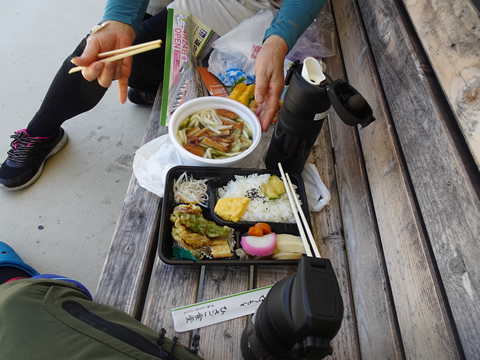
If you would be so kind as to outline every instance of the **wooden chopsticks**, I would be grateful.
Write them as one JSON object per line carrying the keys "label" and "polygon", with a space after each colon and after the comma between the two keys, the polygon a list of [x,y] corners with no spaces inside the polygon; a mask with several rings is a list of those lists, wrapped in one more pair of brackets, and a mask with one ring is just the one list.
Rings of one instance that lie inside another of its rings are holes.
{"label": "wooden chopsticks", "polygon": [[[98,54],[98,58],[102,60],[99,61],[106,63],[122,59],[123,58],[131,56],[156,49],[161,47],[162,40],[156,40],[124,48],[106,52]],[[82,70],[85,67],[79,66],[73,68],[69,70],[69,74],[71,74]]]}
{"label": "wooden chopsticks", "polygon": [[[307,256],[312,256],[310,245],[314,252],[316,258],[321,258],[321,255],[315,242],[314,238],[304,214],[303,210],[297,196],[289,175],[285,173],[280,162],[278,165],[287,193],[291,207],[295,217],[296,221],[304,247]],[[305,233],[306,230],[307,236]]]}

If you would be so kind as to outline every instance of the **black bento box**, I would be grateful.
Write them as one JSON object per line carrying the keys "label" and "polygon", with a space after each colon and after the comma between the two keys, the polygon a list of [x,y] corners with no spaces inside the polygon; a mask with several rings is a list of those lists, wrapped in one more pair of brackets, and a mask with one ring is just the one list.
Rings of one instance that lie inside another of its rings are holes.
{"label": "black bento box", "polygon": [[[214,221],[219,225],[227,225],[235,230],[235,246],[240,247],[241,236],[248,232],[249,227],[253,226],[255,222],[235,222],[225,221],[213,213],[217,197],[217,189],[224,186],[237,175],[246,176],[253,174],[275,174],[280,177],[280,171],[261,169],[230,168],[214,167],[176,166],[169,170],[166,177],[160,222],[158,242],[158,255],[163,262],[173,265],[264,265],[297,264],[298,260],[251,259],[246,260],[234,259],[203,259],[198,261],[173,258],[173,248],[174,240],[171,234],[173,224],[169,218],[175,207],[180,204],[174,201],[173,182],[184,173],[196,179],[207,179],[209,198],[206,208],[202,207],[203,215],[206,219]],[[311,228],[310,217],[303,179],[297,173],[289,173],[290,179],[297,188],[296,190],[301,200],[303,211]],[[272,227],[272,232],[299,235],[299,230],[295,223],[286,224],[267,222]]]}

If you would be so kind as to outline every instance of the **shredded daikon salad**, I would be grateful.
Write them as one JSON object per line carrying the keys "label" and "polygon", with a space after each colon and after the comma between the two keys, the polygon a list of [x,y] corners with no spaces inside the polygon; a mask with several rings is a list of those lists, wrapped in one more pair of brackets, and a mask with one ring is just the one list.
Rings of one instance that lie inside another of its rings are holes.
{"label": "shredded daikon salad", "polygon": [[193,175],[189,178],[185,172],[180,175],[178,179],[174,180],[173,190],[174,194],[174,198],[176,203],[180,203],[197,204],[204,207],[207,207],[207,202],[209,198],[207,191],[208,189],[207,184],[207,180],[198,180],[193,178]]}

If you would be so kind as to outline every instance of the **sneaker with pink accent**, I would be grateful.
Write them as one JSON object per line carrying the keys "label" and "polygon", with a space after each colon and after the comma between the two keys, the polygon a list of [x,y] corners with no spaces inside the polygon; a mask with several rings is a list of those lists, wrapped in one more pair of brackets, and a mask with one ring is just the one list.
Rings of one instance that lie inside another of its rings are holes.
{"label": "sneaker with pink accent", "polygon": [[11,148],[8,152],[7,158],[0,167],[0,188],[7,190],[19,190],[29,186],[35,182],[41,175],[45,161],[51,156],[57,153],[64,148],[68,141],[68,136],[61,127],[57,133],[49,137],[31,137],[24,129],[16,131],[12,137]]}

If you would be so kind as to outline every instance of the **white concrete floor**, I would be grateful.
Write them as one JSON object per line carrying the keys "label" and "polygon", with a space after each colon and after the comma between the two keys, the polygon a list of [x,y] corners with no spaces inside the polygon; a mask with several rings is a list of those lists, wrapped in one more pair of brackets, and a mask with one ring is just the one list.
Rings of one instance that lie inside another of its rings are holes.
{"label": "white concrete floor", "polygon": [[[91,291],[95,291],[124,197],[132,172],[131,166],[135,151],[140,146],[151,108],[138,106],[128,103],[121,105],[118,101],[118,92],[114,84],[96,108],[64,123],[64,129],[68,132],[70,140],[65,149],[47,161],[43,174],[37,182],[30,187],[18,192],[0,191],[0,240],[11,245],[23,259],[41,273],[56,273],[74,278],[85,284]],[[1,49],[0,64],[1,74],[0,89],[0,163],[5,159],[13,132],[26,126],[39,107],[50,83],[64,59],[100,19],[103,11],[104,1],[94,0],[24,0],[20,1],[2,1],[0,16]]]}

